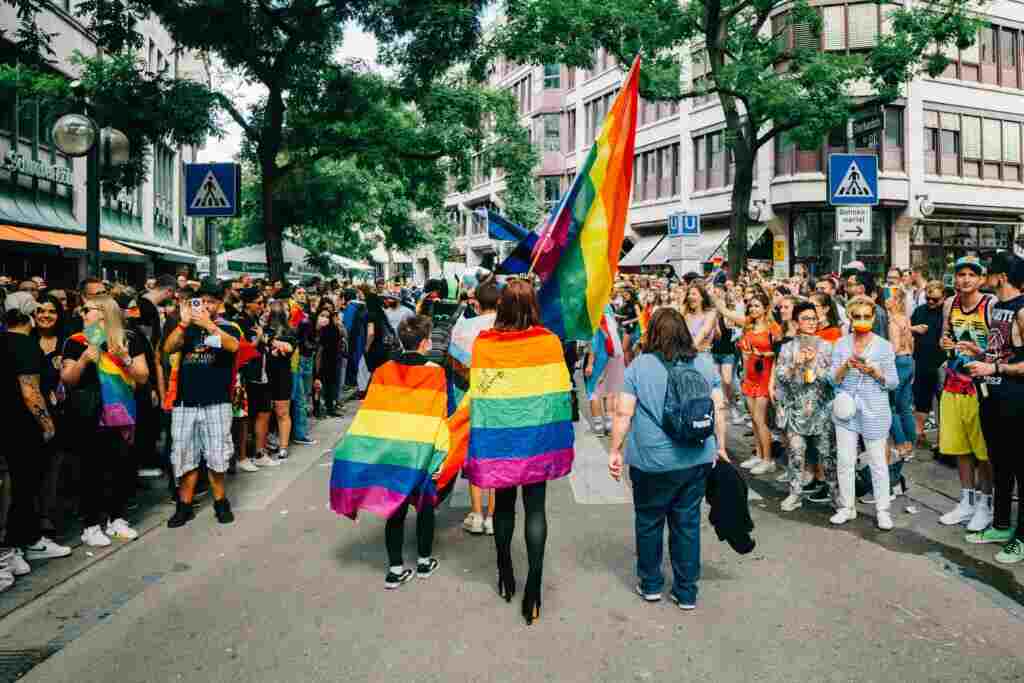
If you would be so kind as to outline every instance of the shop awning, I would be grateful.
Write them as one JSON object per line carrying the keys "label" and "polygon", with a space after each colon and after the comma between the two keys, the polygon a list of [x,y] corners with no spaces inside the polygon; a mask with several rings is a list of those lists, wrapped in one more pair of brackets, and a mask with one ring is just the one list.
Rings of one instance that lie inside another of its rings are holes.
{"label": "shop awning", "polygon": [[[761,238],[768,229],[767,225],[752,225],[748,227],[747,240],[748,250],[752,248]],[[708,256],[708,260],[717,255],[719,255],[726,259],[728,258],[728,229],[725,232],[725,239],[721,242],[720,246],[716,249]]]}
{"label": "shop awning", "polygon": [[193,253],[162,246],[146,243],[140,243],[125,240],[125,243],[134,248],[139,249],[152,254],[161,260],[170,262],[188,264],[190,265],[195,264],[199,257]]}
{"label": "shop awning", "polygon": [[621,259],[619,264],[620,268],[637,268],[643,264],[644,260],[665,236],[664,234],[658,234],[639,237],[630,251]]}
{"label": "shop awning", "polygon": [[[383,243],[378,243],[371,253],[370,257],[374,262],[384,264],[389,262],[388,250],[384,247]],[[402,252],[393,249],[390,254],[390,261],[397,264],[402,263],[413,263],[413,259],[408,255]]]}
{"label": "shop awning", "polygon": [[[10,242],[36,246],[46,249],[61,249],[71,252],[75,255],[86,252],[86,236],[82,234],[63,233],[6,225],[0,225],[0,242]],[[100,252],[109,256],[115,256],[141,260],[145,259],[145,254],[110,239],[100,237]]]}
{"label": "shop awning", "polygon": [[335,254],[330,257],[333,262],[346,271],[365,272],[373,272],[375,269],[371,266],[367,264],[359,262],[349,258]]}

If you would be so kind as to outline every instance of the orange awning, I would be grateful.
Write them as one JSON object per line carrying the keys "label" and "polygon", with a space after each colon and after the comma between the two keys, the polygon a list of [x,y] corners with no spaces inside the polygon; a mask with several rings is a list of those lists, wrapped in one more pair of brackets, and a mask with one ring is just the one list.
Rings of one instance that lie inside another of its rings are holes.
{"label": "orange awning", "polygon": [[[0,241],[48,245],[59,248],[86,251],[86,235],[55,232],[0,224]],[[141,252],[137,251],[110,239],[100,237],[100,251],[104,253],[143,257],[146,256]]]}

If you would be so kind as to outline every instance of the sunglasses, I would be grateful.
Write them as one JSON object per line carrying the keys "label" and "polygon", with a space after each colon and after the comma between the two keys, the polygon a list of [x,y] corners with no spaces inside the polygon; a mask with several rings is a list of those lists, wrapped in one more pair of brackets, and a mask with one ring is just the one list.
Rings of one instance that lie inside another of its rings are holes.
{"label": "sunglasses", "polygon": [[930,303],[939,303],[944,300],[940,297],[928,297],[927,296],[926,301]]}
{"label": "sunglasses", "polygon": [[874,319],[874,315],[851,315],[850,318],[851,320],[860,321],[870,321]]}
{"label": "sunglasses", "polygon": [[817,316],[803,315],[798,318],[798,322],[813,322],[817,324],[818,320]]}

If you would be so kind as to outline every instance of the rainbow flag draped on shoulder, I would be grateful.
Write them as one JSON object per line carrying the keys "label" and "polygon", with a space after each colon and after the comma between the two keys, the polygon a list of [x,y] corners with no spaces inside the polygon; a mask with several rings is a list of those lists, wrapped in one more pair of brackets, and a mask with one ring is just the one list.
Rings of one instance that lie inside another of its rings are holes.
{"label": "rainbow flag draped on shoulder", "polygon": [[[384,518],[389,518],[404,501],[411,498],[417,508],[438,503],[439,493],[457,473],[465,450],[452,452],[448,418],[448,396],[444,369],[434,365],[414,365],[390,360],[375,371],[365,399],[346,435],[335,450],[330,487],[331,508],[339,514],[355,519],[361,509]],[[431,477],[438,470],[442,474],[436,482]]]}
{"label": "rainbow flag draped on shoulder", "polygon": [[[601,131],[583,164],[579,167],[577,177],[542,229],[532,253],[532,270],[542,281],[539,298],[544,325],[564,340],[590,341],[599,324],[604,307],[609,301],[618,266],[632,186],[640,61],[637,57],[603,124]],[[499,268],[499,272],[522,272],[522,257],[510,258]]]}
{"label": "rainbow flag draped on shoulder", "polygon": [[486,488],[501,488],[556,479],[570,473],[574,457],[574,432],[570,399],[571,383],[559,338],[544,328],[533,327],[521,332],[482,331],[473,346],[469,404],[469,440],[465,471],[472,484]]}
{"label": "rainbow flag draped on shoulder", "polygon": [[[101,350],[96,366],[102,406],[98,426],[121,429],[124,437],[129,441],[133,440],[133,431],[136,421],[135,381],[129,376],[125,362],[108,351]],[[76,333],[69,338],[85,346],[102,343],[99,338],[90,339],[85,333]]]}

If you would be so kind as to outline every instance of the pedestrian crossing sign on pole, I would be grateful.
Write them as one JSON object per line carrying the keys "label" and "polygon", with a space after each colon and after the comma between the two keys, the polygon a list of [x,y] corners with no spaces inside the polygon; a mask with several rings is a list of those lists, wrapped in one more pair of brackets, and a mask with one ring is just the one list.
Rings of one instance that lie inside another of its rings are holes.
{"label": "pedestrian crossing sign on pole", "polygon": [[828,180],[830,204],[835,206],[868,205],[877,205],[879,201],[877,156],[861,154],[831,154],[829,158],[829,173]]}
{"label": "pedestrian crossing sign on pole", "polygon": [[187,216],[218,217],[234,217],[238,215],[240,191],[241,170],[239,164],[229,163],[199,163],[185,165],[185,212]]}

